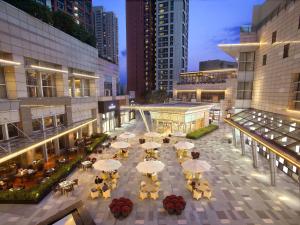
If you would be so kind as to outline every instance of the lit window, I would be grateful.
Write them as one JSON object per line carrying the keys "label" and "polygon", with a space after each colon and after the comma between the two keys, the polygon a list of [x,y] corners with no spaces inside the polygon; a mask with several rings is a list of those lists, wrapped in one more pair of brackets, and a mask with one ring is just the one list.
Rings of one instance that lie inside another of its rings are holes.
{"label": "lit window", "polygon": [[5,81],[4,68],[2,67],[0,67],[0,99],[4,99],[7,98],[6,84]]}

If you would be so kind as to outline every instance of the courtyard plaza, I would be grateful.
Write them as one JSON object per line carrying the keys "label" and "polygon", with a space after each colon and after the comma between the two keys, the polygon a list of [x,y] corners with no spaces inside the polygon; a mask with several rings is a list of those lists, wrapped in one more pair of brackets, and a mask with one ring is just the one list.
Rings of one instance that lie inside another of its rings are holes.
{"label": "courtyard plaza", "polygon": [[[126,225],[141,224],[154,225],[158,224],[163,225],[185,224],[192,225],[200,224],[207,225],[227,224],[240,225],[260,225],[264,224],[293,225],[299,224],[300,212],[300,202],[299,187],[297,183],[280,171],[277,171],[277,183],[275,187],[270,185],[269,164],[265,158],[259,157],[259,166],[257,170],[252,167],[251,150],[247,148],[247,156],[241,156],[241,150],[227,142],[232,133],[230,127],[222,123],[219,129],[198,140],[192,141],[195,145],[194,151],[200,152],[200,160],[204,160],[211,165],[211,170],[202,173],[202,178],[208,181],[212,192],[211,200],[205,199],[195,200],[186,188],[186,183],[181,166],[176,157],[176,153],[173,147],[175,142],[186,138],[171,137],[171,143],[163,144],[159,150],[160,154],[159,158],[165,165],[164,169],[158,176],[160,183],[160,191],[158,200],[148,199],[143,200],[139,199],[139,185],[143,177],[136,169],[137,164],[142,161],[145,154],[137,139],[144,137],[145,129],[144,125],[140,120],[115,131],[112,136],[121,134],[127,131],[135,133],[137,137],[127,140],[131,145],[128,159],[120,159],[122,166],[119,170],[120,177],[117,186],[111,193],[111,198],[106,199],[102,198],[90,199],[90,189],[95,186],[94,179],[100,172],[94,169],[88,170],[82,170],[76,169],[66,180],[79,179],[79,184],[70,195],[61,195],[57,193],[50,193],[38,204],[25,205],[19,204],[0,204],[0,224],[11,225],[15,224],[26,225],[36,224],[77,201],[81,199],[96,223],[100,225]],[[110,211],[108,206],[113,198],[125,197],[130,199],[134,202],[133,210],[129,216],[122,220],[116,220]],[[170,194],[181,195],[187,202],[186,207],[181,215],[170,215],[163,209],[162,200]],[[112,155],[118,150],[109,148],[108,154]],[[162,143],[162,138],[157,138],[156,141]],[[103,155],[99,154],[97,160],[101,159]]]}

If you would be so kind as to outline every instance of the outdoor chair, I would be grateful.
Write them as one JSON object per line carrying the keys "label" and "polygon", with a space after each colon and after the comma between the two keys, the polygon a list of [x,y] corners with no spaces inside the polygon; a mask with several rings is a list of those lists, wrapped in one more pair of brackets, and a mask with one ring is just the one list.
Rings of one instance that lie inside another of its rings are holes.
{"label": "outdoor chair", "polygon": [[211,190],[207,190],[203,192],[203,197],[208,198],[206,199],[210,199],[212,194]]}
{"label": "outdoor chair", "polygon": [[93,188],[94,189],[91,189],[90,195],[92,199],[98,198],[99,196],[99,191],[97,189]]}
{"label": "outdoor chair", "polygon": [[202,174],[200,173],[195,173],[195,179],[201,180],[200,179],[202,178]]}
{"label": "outdoor chair", "polygon": [[197,200],[198,200],[202,197],[202,193],[195,190],[193,190],[193,198]]}
{"label": "outdoor chair", "polygon": [[141,200],[143,200],[147,198],[148,198],[148,194],[145,192],[140,191],[140,192],[139,196]]}
{"label": "outdoor chair", "polygon": [[191,192],[193,192],[193,188],[192,185],[188,184],[186,184],[186,188]]}
{"label": "outdoor chair", "polygon": [[73,182],[73,184],[78,186],[79,180],[80,179],[74,179]]}
{"label": "outdoor chair", "polygon": [[159,196],[158,191],[154,192],[150,192],[150,198],[154,199],[155,201],[158,197],[159,199]]}
{"label": "outdoor chair", "polygon": [[109,189],[103,192],[103,196],[106,200],[106,198],[110,198],[111,196],[111,190]]}

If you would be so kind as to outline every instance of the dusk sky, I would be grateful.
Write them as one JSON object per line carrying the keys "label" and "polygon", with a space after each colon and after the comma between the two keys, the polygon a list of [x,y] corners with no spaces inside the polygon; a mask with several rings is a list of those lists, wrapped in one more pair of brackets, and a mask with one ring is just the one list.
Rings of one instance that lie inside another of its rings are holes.
{"label": "dusk sky", "polygon": [[[218,49],[217,44],[222,43],[239,43],[239,28],[241,25],[250,24],[252,15],[252,9],[254,5],[263,3],[265,0],[190,0],[189,15],[189,41],[188,70],[193,71],[198,70],[199,61],[214,59],[234,60]],[[113,11],[117,15],[119,24],[119,46],[120,68],[120,75],[121,83],[126,83],[127,72],[126,69],[126,25],[125,0],[93,0],[94,6],[104,6],[105,11]]]}

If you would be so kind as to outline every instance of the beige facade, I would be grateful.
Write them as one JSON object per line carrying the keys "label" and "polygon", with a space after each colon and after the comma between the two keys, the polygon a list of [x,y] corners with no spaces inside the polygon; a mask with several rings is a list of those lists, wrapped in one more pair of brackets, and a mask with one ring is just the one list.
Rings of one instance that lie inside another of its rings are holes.
{"label": "beige facade", "polygon": [[[98,102],[115,100],[117,95],[118,65],[106,61],[98,57],[98,50],[47,24],[0,0],[0,124],[1,128],[0,139],[0,156],[6,156],[8,145],[3,143],[14,139],[18,136],[28,138],[51,129],[67,130],[72,128],[68,142],[74,141],[74,136],[82,135],[82,128],[89,134],[96,132],[102,132],[101,119],[98,109]],[[110,89],[105,99],[101,99],[105,94],[105,85],[108,81]],[[11,149],[11,151],[19,151],[22,147],[18,146]],[[118,96],[119,99],[129,99],[125,96]],[[61,148],[56,142],[55,148]],[[79,130],[74,129],[77,125]]]}
{"label": "beige facade", "polygon": [[[238,59],[239,65],[238,80],[253,82],[252,94],[251,100],[250,98],[247,104],[237,106],[236,108],[254,108],[266,111],[282,114],[296,118],[300,118],[300,108],[297,104],[299,101],[297,86],[299,82],[300,66],[300,27],[299,23],[300,1],[289,1],[279,0],[277,1],[266,1],[263,5],[255,7],[253,15],[253,28],[241,33],[241,44],[231,44],[219,45],[223,50],[232,56]],[[243,62],[241,53],[242,54],[251,52],[256,56],[252,66],[251,62]],[[243,79],[240,78],[242,73],[247,73]],[[247,70],[247,67],[251,68],[253,65],[253,69]],[[245,65],[246,69],[241,69]]]}
{"label": "beige facade", "polygon": [[221,115],[226,115],[225,111],[232,108],[236,102],[237,76],[237,70],[233,68],[234,69],[222,69],[206,71],[190,72],[180,74],[180,82],[173,86],[173,96],[174,100],[178,101],[187,102],[199,102],[213,103],[216,108],[220,109]]}

